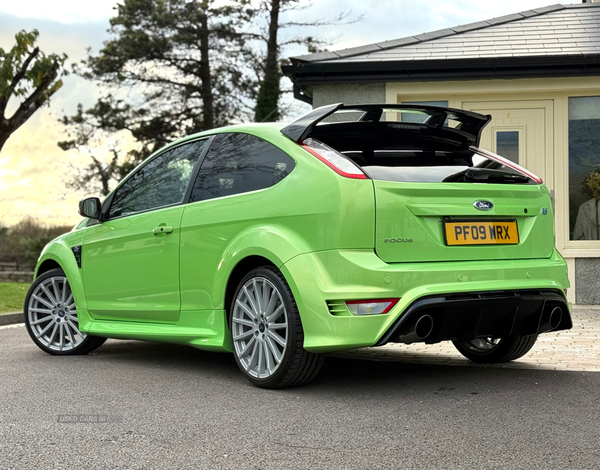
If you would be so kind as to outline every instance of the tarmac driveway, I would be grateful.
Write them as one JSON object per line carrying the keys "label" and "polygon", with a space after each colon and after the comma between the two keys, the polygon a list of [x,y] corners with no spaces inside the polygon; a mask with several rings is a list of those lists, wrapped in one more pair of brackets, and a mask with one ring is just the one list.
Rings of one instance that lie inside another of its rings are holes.
{"label": "tarmac driveway", "polygon": [[543,336],[531,353],[521,360],[499,368],[470,364],[449,347],[391,346],[377,350],[364,350],[328,358],[318,379],[304,387],[277,391],[254,388],[241,376],[231,355],[206,352],[178,345],[111,340],[89,356],[53,357],[36,348],[22,326],[0,327],[0,469],[252,469],[480,469],[597,469],[600,455],[600,373],[600,362],[598,309],[576,309],[574,331]]}

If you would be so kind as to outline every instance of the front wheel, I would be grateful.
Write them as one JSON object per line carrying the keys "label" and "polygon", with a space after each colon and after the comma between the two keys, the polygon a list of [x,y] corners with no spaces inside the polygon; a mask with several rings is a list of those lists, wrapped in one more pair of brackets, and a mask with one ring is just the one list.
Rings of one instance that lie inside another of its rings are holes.
{"label": "front wheel", "polygon": [[262,388],[281,388],[301,385],[309,382],[316,376],[323,363],[324,356],[308,352],[303,347],[304,335],[296,303],[289,287],[283,276],[275,267],[264,266],[252,270],[240,282],[234,296],[230,310],[230,326],[234,357],[242,373],[255,385]]}
{"label": "front wheel", "polygon": [[474,362],[483,363],[499,363],[511,361],[520,358],[529,352],[534,345],[537,339],[537,335],[525,336],[517,335],[513,335],[509,337],[496,339],[492,338],[481,338],[468,341],[453,341],[454,347],[464,356]]}
{"label": "front wheel", "polygon": [[99,347],[105,342],[106,338],[90,336],[80,331],[75,302],[67,279],[64,272],[60,269],[53,269],[39,276],[32,284],[25,299],[24,312],[25,325],[30,336],[36,345],[45,352],[55,355],[69,355],[86,354]]}

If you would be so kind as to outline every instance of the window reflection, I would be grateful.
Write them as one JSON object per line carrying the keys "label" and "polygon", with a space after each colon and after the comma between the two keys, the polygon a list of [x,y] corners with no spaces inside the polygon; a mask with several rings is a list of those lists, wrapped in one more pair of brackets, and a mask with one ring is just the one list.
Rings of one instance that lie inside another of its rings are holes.
{"label": "window reflection", "polygon": [[187,143],[166,151],[154,158],[136,172],[118,189],[112,202],[109,217],[122,216],[182,202],[188,184],[194,167],[207,140],[202,140]]}
{"label": "window reflection", "polygon": [[191,194],[191,201],[199,201],[267,188],[277,183],[291,172],[294,167],[294,161],[285,153],[271,144],[257,137],[248,134],[238,133],[228,133],[216,135],[203,162]]}

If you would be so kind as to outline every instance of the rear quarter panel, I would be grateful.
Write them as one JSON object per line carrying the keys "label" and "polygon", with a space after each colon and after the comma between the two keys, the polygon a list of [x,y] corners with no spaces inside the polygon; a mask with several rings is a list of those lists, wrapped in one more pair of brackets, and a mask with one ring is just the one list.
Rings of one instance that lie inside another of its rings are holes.
{"label": "rear quarter panel", "polygon": [[294,170],[280,182],[268,189],[186,204],[181,227],[181,288],[182,310],[205,309],[224,309],[225,290],[231,272],[240,261],[249,256],[263,256],[278,267],[299,254],[336,248],[359,249],[373,247],[375,218],[373,186],[371,180],[353,180],[342,178],[298,145],[274,130],[267,130],[253,134],[272,142],[297,162]]}

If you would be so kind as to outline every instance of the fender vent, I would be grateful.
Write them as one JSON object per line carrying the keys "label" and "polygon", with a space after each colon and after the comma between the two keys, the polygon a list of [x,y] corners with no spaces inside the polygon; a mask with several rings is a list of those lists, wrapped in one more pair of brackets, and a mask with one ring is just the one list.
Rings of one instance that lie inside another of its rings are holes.
{"label": "fender vent", "polygon": [[80,267],[81,269],[81,256],[82,246],[80,245],[76,245],[78,246],[73,246],[71,249],[73,253],[79,269]]}

